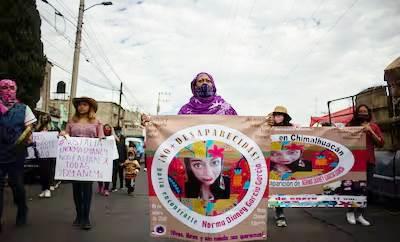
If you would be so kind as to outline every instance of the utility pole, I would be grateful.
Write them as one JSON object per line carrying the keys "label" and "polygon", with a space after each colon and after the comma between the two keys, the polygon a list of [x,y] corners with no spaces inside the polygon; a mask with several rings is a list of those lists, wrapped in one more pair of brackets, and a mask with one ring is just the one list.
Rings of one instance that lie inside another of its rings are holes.
{"label": "utility pole", "polygon": [[79,13],[78,17],[78,21],[76,33],[75,45],[73,61],[72,77],[71,82],[71,88],[69,102],[68,114],[69,120],[72,116],[73,104],[72,102],[74,97],[75,99],[76,95],[77,89],[77,84],[79,65],[80,50],[81,44],[82,27],[83,23],[83,15],[85,10],[84,7],[85,2],[84,0],[80,0]]}
{"label": "utility pole", "polygon": [[163,99],[162,101],[161,96],[169,96],[172,94],[169,92],[158,92],[157,110],[157,116],[160,112],[160,103],[162,102],[166,102],[169,100]]}
{"label": "utility pole", "polygon": [[119,128],[121,127],[120,124],[121,107],[121,106],[123,91],[123,83],[121,82],[120,86],[119,97],[119,101],[118,116],[118,120],[117,127]]}
{"label": "utility pole", "polygon": [[161,92],[158,93],[157,109],[156,111],[157,115],[159,115],[160,109],[160,100]]}

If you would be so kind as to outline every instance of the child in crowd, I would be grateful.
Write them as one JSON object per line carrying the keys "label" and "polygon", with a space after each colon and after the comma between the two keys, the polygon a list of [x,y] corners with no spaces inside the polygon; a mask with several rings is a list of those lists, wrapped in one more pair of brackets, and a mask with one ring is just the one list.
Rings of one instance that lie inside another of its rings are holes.
{"label": "child in crowd", "polygon": [[128,153],[128,157],[126,161],[123,163],[125,174],[125,182],[126,186],[128,189],[128,195],[132,194],[135,188],[135,179],[140,170],[140,166],[139,162],[135,159],[136,155],[134,150],[130,150]]}

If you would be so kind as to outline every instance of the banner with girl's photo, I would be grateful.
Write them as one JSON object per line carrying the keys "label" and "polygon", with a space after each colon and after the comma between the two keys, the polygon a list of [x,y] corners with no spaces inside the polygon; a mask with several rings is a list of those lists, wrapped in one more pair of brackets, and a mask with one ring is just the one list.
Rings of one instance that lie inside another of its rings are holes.
{"label": "banner with girl's photo", "polygon": [[366,207],[366,168],[368,157],[365,134],[360,127],[336,128],[331,127],[311,128],[275,128],[271,129],[270,176],[270,192],[269,207]]}
{"label": "banner with girl's photo", "polygon": [[151,235],[155,237],[163,237],[193,241],[237,241],[266,240],[267,230],[268,166],[265,156],[269,141],[269,128],[264,117],[213,116],[201,115],[192,116],[181,115],[179,116],[155,116],[146,128],[146,160],[148,169]]}

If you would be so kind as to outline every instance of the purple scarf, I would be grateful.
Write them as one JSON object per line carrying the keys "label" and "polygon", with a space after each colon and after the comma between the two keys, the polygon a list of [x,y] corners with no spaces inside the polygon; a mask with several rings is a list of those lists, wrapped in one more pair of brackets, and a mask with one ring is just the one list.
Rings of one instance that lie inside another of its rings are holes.
{"label": "purple scarf", "polygon": [[205,114],[228,115],[237,115],[236,111],[234,110],[232,106],[228,103],[220,96],[215,95],[208,98],[202,98],[196,95],[195,88],[197,78],[202,74],[206,74],[211,80],[212,84],[214,88],[214,93],[216,93],[216,89],[214,81],[211,75],[202,71],[201,73],[197,74],[191,83],[191,88],[193,96],[191,97],[190,101],[181,108],[178,114]]}

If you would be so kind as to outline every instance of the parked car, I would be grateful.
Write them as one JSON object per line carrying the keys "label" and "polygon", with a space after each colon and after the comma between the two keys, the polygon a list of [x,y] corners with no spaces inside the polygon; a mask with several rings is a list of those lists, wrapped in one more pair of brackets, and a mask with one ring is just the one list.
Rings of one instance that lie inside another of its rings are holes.
{"label": "parked car", "polygon": [[137,153],[137,158],[140,160],[138,161],[142,161],[144,154],[144,140],[142,138],[134,137],[126,137],[125,141],[125,145],[128,147],[130,143],[133,143],[135,145]]}
{"label": "parked car", "polygon": [[370,184],[369,190],[374,194],[380,196],[391,198],[400,199],[400,150],[395,151],[375,151],[376,159],[376,165],[375,170],[372,181]]}

